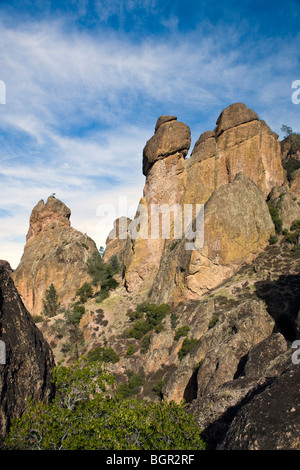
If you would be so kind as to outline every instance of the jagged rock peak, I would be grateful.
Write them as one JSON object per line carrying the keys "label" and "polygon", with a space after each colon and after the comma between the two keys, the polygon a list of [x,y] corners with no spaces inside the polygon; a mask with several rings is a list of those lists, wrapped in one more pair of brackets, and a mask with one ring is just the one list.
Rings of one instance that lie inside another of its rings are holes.
{"label": "jagged rock peak", "polygon": [[181,156],[185,159],[191,144],[191,132],[189,126],[181,122],[177,122],[177,117],[163,115],[158,120],[155,127],[155,134],[149,139],[144,148],[143,153],[143,173],[146,177],[150,169],[157,161],[167,158],[172,155],[178,154],[179,158]]}
{"label": "jagged rock peak", "polygon": [[249,108],[243,103],[233,103],[233,104],[224,109],[221,113],[216,122],[215,134],[217,138],[221,133],[227,130],[238,126],[255,120],[259,121],[259,118],[256,112]]}
{"label": "jagged rock peak", "polygon": [[26,240],[27,243],[40,233],[45,231],[50,228],[68,226],[70,226],[70,222],[71,210],[62,202],[54,196],[50,196],[47,200],[46,205],[42,199],[37,204],[32,211],[30,218],[30,225]]}

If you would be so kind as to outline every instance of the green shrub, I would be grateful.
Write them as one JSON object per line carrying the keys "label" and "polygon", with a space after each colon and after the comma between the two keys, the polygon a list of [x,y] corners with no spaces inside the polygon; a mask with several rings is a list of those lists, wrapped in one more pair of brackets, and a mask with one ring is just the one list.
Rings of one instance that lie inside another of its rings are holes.
{"label": "green shrub", "polygon": [[201,430],[192,415],[186,412],[183,404],[170,403],[164,402],[156,403],[139,400],[133,398],[124,400],[107,396],[115,378],[105,370],[102,363],[91,363],[86,360],[74,362],[70,367],[60,366],[54,369],[53,375],[56,391],[55,398],[48,404],[41,402],[34,403],[31,399],[27,404],[25,411],[20,418],[13,419],[8,437],[5,441],[4,449],[12,450],[144,450],[175,450],[203,450],[207,447],[200,437]]}
{"label": "green shrub", "polygon": [[139,393],[140,392],[140,388],[143,384],[144,381],[141,375],[138,374],[131,371],[127,371],[128,382],[123,384],[121,384],[117,387],[116,394],[115,394],[118,399],[124,399],[130,397]]}
{"label": "green shrub", "polygon": [[34,323],[38,323],[44,320],[44,318],[42,316],[38,315],[32,315],[32,321],[33,319]]}
{"label": "green shrub", "polygon": [[298,241],[299,233],[299,231],[297,230],[295,231],[294,231],[290,233],[286,236],[286,240],[290,243],[296,245]]}
{"label": "green shrub", "polygon": [[126,355],[129,356],[133,355],[135,353],[135,349],[133,345],[129,345],[128,349],[127,350]]}
{"label": "green shrub", "polygon": [[269,244],[272,245],[277,243],[278,241],[278,237],[275,235],[271,235],[269,238]]}
{"label": "green shrub", "polygon": [[176,247],[178,245],[178,241],[174,241],[174,242],[170,244],[170,249],[169,247],[170,251],[173,251]]}
{"label": "green shrub", "polygon": [[218,315],[213,315],[209,323],[208,328],[210,329],[214,327],[218,321],[219,319]]}
{"label": "green shrub", "polygon": [[158,382],[153,386],[152,391],[160,398],[162,398],[162,390],[165,385],[165,382],[161,377]]}
{"label": "green shrub", "polygon": [[274,224],[276,233],[279,234],[280,234],[282,230],[283,222],[281,218],[279,216],[279,211],[277,207],[275,207],[270,203],[268,203],[268,206],[271,217]]}
{"label": "green shrub", "polygon": [[93,291],[92,286],[88,283],[86,282],[77,290],[76,295],[77,296],[80,298],[80,302],[83,303],[84,303],[90,298],[93,296]]}
{"label": "green shrub", "polygon": [[175,334],[174,339],[176,341],[178,341],[180,337],[185,336],[187,336],[190,330],[190,326],[189,328],[188,324],[177,329],[177,330]]}
{"label": "green shrub", "polygon": [[171,328],[174,329],[175,329],[177,325],[178,317],[175,313],[172,313],[171,316]]}
{"label": "green shrub", "polygon": [[163,328],[162,321],[166,316],[170,309],[169,305],[163,304],[158,306],[153,304],[144,303],[137,306],[136,311],[127,313],[131,321],[137,318],[137,319],[134,323],[133,327],[128,330],[127,335],[128,337],[132,337],[136,339],[141,339],[145,334],[154,329],[157,332],[161,332]]}
{"label": "green shrub", "polygon": [[184,340],[181,348],[179,351],[178,356],[181,361],[183,358],[184,357],[194,349],[198,341],[197,339],[193,339],[185,338],[185,340]]}
{"label": "green shrub", "polygon": [[108,363],[110,362],[115,363],[119,362],[120,359],[118,354],[111,347],[105,348],[101,347],[97,347],[87,353],[87,357],[89,361],[94,362],[96,361],[101,362]]}
{"label": "green shrub", "polygon": [[59,310],[60,304],[58,295],[54,286],[52,282],[45,294],[45,298],[43,301],[43,314],[47,317],[52,317],[57,315]]}
{"label": "green shrub", "polygon": [[145,335],[142,340],[141,345],[141,346],[140,350],[142,354],[145,354],[149,349],[151,339],[151,335],[149,334],[150,335]]}

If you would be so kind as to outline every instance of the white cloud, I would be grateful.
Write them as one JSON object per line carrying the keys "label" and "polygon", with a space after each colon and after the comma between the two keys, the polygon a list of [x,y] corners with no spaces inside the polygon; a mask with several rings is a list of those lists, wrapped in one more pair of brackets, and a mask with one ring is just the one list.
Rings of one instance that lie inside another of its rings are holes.
{"label": "white cloud", "polygon": [[[0,173],[2,194],[0,208],[15,207],[11,218],[1,219],[0,256],[15,264],[23,250],[22,233],[25,240],[30,212],[36,202],[54,192],[72,209],[72,225],[94,237],[98,245],[103,244],[113,221],[106,221],[103,226],[103,234],[98,231],[97,207],[101,202],[117,204],[119,196],[128,195],[131,204],[137,204],[142,192],[144,179],[141,173],[143,146],[153,133],[155,121],[161,113],[176,114],[181,121],[196,123],[201,132],[213,127],[219,111],[235,101],[242,101],[257,111],[271,127],[277,125],[277,132],[283,122],[296,128],[298,108],[291,106],[291,82],[296,79],[293,59],[296,55],[296,41],[290,45],[277,39],[274,49],[268,41],[264,43],[265,52],[259,42],[250,41],[239,44],[242,32],[233,27],[229,30],[219,26],[209,35],[202,28],[184,36],[177,33],[170,38],[146,38],[138,43],[123,34],[119,36],[101,28],[96,33],[90,34],[68,29],[62,20],[28,23],[11,28],[0,22],[0,79],[6,83],[7,105],[0,105],[0,128],[3,144],[0,150]],[[101,2],[96,3],[104,19],[120,11],[121,7],[128,10],[144,7],[154,9],[157,2],[150,1],[106,2],[106,12]],[[178,18],[171,16],[163,21],[166,27],[176,30]],[[84,15],[85,2],[80,1],[80,6]],[[192,133],[193,141],[200,136]]]}

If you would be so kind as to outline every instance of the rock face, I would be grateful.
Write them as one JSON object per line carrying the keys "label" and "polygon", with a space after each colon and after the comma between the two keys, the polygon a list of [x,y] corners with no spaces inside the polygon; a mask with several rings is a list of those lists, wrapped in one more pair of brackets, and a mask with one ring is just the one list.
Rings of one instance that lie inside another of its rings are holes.
{"label": "rock face", "polygon": [[45,203],[41,200],[33,210],[30,219],[30,224],[23,256],[19,265],[12,275],[13,279],[26,307],[31,314],[41,315],[43,310],[43,300],[47,289],[53,283],[62,305],[67,305],[74,297],[78,288],[85,282],[90,280],[86,270],[86,261],[97,248],[94,242],[88,237],[70,226],[70,209],[52,195]]}
{"label": "rock face", "polygon": [[[144,195],[140,201],[136,216],[131,226],[130,236],[125,255],[125,283],[127,290],[131,292],[142,287],[142,289],[150,288],[154,278],[159,268],[162,255],[170,240],[162,236],[162,228],[159,216],[152,217],[154,209],[163,205],[169,208],[174,205],[181,205],[184,192],[184,160],[191,142],[190,130],[188,126],[180,122],[173,116],[162,116],[157,121],[155,134],[146,144],[143,154],[143,172],[146,176]],[[169,223],[172,231],[172,222]],[[138,226],[138,236],[136,235]]]}
{"label": "rock face", "polygon": [[104,255],[104,262],[108,262],[113,256],[117,256],[119,263],[123,266],[126,246],[127,242],[128,234],[128,229],[132,219],[125,217],[120,217],[114,221],[114,227],[108,236],[106,242],[106,247]]}
{"label": "rock face", "polygon": [[293,172],[290,179],[290,190],[291,192],[298,200],[300,203],[300,167],[299,169]]}
{"label": "rock face", "polygon": [[8,272],[4,267],[0,265],[0,339],[5,343],[5,354],[6,364],[0,364],[0,440],[6,435],[11,419],[20,416],[24,410],[28,398],[45,401],[49,399],[53,391],[51,381],[51,371],[54,366],[53,354],[42,334],[34,324],[20,297]]}
{"label": "rock face", "polygon": [[274,187],[271,192],[268,199],[272,206],[278,209],[279,215],[282,220],[283,224],[283,229],[289,230],[293,222],[300,219],[300,203],[295,196],[290,190],[287,184],[280,187]]}
{"label": "rock face", "polygon": [[286,370],[282,375],[277,378],[261,393],[257,395],[237,413],[226,434],[224,441],[218,447],[219,449],[234,450],[300,450],[299,434],[300,430],[300,396],[299,392],[300,370],[298,364]]}
{"label": "rock face", "polygon": [[151,298],[161,302],[171,301],[172,297],[179,301],[188,298],[199,298],[209,290],[214,288],[240,269],[244,263],[250,262],[263,250],[268,243],[270,235],[274,233],[274,226],[262,192],[250,179],[242,174],[238,174],[233,182],[223,186],[216,190],[204,206],[204,242],[202,248],[189,251],[185,249],[186,239],[181,240],[174,250],[165,255],[159,272],[154,283]]}
{"label": "rock face", "polygon": [[[222,111],[216,122],[216,129],[202,134],[196,143],[190,157],[185,160],[191,141],[189,128],[174,116],[161,116],[156,123],[154,136],[147,142],[143,152],[143,172],[146,177],[144,196],[141,200],[134,223],[139,229],[140,238],[134,239],[127,243],[125,250],[125,286],[129,292],[153,290],[152,298],[159,302],[197,297],[224,280],[261,251],[268,243],[269,236],[273,231],[271,219],[267,212],[265,201],[273,187],[281,187],[286,181],[286,175],[281,163],[281,149],[278,137],[257,114],[242,103],[235,103]],[[152,209],[154,205],[179,208],[184,215],[186,205],[205,204],[204,248],[186,252],[181,241],[175,240],[175,219],[170,216],[170,234],[168,239],[161,237],[151,237],[153,225]]]}
{"label": "rock face", "polygon": [[271,131],[265,122],[260,120],[255,112],[241,103],[235,103],[222,111],[217,121],[215,130],[202,134],[196,143],[190,158],[186,162],[186,188],[185,202],[192,200],[199,203],[205,203],[214,190],[223,185],[232,182],[236,174],[241,172],[250,178],[262,191],[266,197],[274,185],[281,186],[285,180],[285,175],[281,162],[281,149],[277,134]]}

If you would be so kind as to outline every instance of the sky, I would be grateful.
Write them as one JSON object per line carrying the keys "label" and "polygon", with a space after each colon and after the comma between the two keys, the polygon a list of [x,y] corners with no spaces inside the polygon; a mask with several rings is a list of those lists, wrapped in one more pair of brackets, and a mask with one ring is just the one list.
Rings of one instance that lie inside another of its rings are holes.
{"label": "sky", "polygon": [[281,125],[286,124],[299,133],[300,106],[292,102],[292,83],[300,78],[300,0],[227,0],[118,0],[0,0],[0,239],[0,258],[9,261],[15,270],[22,256],[31,212],[36,204],[54,194],[71,209],[71,225],[92,238],[98,247],[103,246],[115,218],[122,215],[133,216],[143,192],[145,178],[142,174],[142,153],[146,142],[153,135],[156,121],[161,114],[174,115],[191,128],[192,146],[203,132],[214,129],[217,118],[224,108],[235,102],[242,102],[257,112],[282,139]]}

